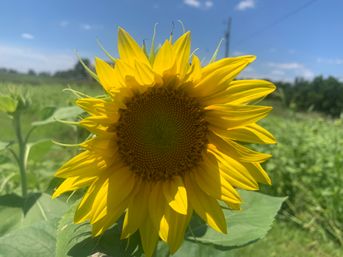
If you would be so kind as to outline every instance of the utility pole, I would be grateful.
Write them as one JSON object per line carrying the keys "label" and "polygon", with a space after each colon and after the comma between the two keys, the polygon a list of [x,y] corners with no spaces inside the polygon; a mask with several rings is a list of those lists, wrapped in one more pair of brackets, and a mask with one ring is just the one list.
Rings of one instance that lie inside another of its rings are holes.
{"label": "utility pole", "polygon": [[231,25],[232,19],[230,16],[228,19],[227,25],[227,29],[225,33],[225,57],[229,57],[229,53],[230,41]]}

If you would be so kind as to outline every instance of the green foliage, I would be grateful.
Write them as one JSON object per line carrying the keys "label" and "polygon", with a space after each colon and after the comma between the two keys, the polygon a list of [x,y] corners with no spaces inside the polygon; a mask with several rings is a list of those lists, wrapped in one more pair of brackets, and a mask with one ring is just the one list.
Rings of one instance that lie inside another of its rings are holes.
{"label": "green foliage", "polygon": [[302,79],[296,79],[293,84],[280,82],[277,82],[278,89],[282,96],[284,102],[287,106],[296,108],[297,110],[301,110],[306,111],[311,110],[321,112],[334,117],[339,117],[343,111],[343,83],[339,81],[333,77],[329,77],[325,79],[321,76],[315,78],[311,81],[306,81]]}
{"label": "green foliage", "polygon": [[32,194],[25,199],[15,195],[6,195],[0,197],[0,217],[2,221],[5,221],[5,226],[1,226],[0,235],[0,256],[27,257],[41,257],[54,256],[55,251],[57,223],[60,216],[65,212],[67,208],[66,204],[58,200],[52,202],[50,196],[45,194]]}
{"label": "green foliage", "polygon": [[343,142],[343,125],[342,120],[331,121],[326,119],[298,114],[290,114],[284,113],[283,116],[274,116],[263,122],[276,137],[279,143],[272,150],[273,157],[267,162],[266,167],[267,171],[271,175],[273,183],[272,187],[265,188],[266,192],[276,195],[286,195],[289,197],[285,214],[291,214],[286,219],[291,219],[310,231],[325,238],[333,238],[342,245],[343,243],[343,206],[342,202],[343,196],[343,161],[341,153]]}

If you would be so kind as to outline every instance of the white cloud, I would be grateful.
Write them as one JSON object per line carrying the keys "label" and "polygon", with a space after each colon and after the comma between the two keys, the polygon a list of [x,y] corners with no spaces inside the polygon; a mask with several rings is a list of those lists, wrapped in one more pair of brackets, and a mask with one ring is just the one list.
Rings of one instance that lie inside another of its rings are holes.
{"label": "white cloud", "polygon": [[81,24],[81,29],[84,30],[88,31],[90,30],[94,30],[103,29],[103,26],[101,25],[97,25],[85,23],[83,24]]}
{"label": "white cloud", "polygon": [[64,20],[59,23],[60,27],[66,27],[71,23],[68,21]]}
{"label": "white cloud", "polygon": [[269,66],[281,69],[288,70],[297,69],[301,69],[303,68],[303,64],[297,63],[298,62],[282,63],[274,63],[272,62],[268,64]]}
{"label": "white cloud", "polygon": [[23,39],[31,40],[35,38],[34,37],[32,34],[28,33],[22,33],[21,36]]}
{"label": "white cloud", "polygon": [[241,11],[243,11],[249,9],[255,8],[255,1],[253,0],[244,0],[240,1],[236,6],[235,9]]}
{"label": "white cloud", "polygon": [[323,64],[336,65],[342,65],[343,63],[343,59],[337,58],[318,58],[317,61],[317,63]]}
{"label": "white cloud", "polygon": [[204,2],[203,2],[199,0],[183,0],[183,2],[184,4],[194,8],[203,9],[208,9],[212,7],[213,7],[213,1],[211,0],[207,0]]}
{"label": "white cloud", "polygon": [[[305,79],[309,80],[313,79],[315,75],[313,71],[301,63],[295,62],[287,62],[281,63],[274,62],[260,63],[258,62],[250,66],[241,73],[239,77],[242,78],[268,79],[275,81],[283,81],[292,82],[297,77],[301,77]],[[252,67],[254,69],[247,69]]]}
{"label": "white cloud", "polygon": [[211,8],[213,6],[213,2],[211,1],[206,1],[205,4],[206,9],[207,8]]}
{"label": "white cloud", "polygon": [[26,72],[30,69],[34,69],[35,71],[39,72],[43,71],[54,72],[58,70],[64,70],[69,69],[73,67],[78,60],[72,52],[57,52],[43,51],[39,49],[28,48],[26,47],[6,45],[0,44],[0,67],[14,69],[22,72]]}
{"label": "white cloud", "polygon": [[283,71],[283,75],[290,77],[290,76],[297,77],[302,77],[306,79],[312,79],[315,75],[313,71],[306,67],[305,66],[304,64],[296,62],[282,63],[275,63],[271,62],[267,64],[269,66],[277,69],[275,70],[274,71],[274,76],[276,71],[276,70],[280,70],[276,73],[280,73],[278,74],[281,75],[281,72],[279,71]]}
{"label": "white cloud", "polygon": [[90,30],[94,27],[92,25],[88,24],[82,24],[81,27],[83,30]]}
{"label": "white cloud", "polygon": [[183,0],[184,4],[192,7],[199,8],[201,7],[201,4],[199,0],[184,0],[184,2]]}
{"label": "white cloud", "polygon": [[272,69],[271,74],[278,76],[282,76],[285,75],[285,71],[279,70],[273,70]]}

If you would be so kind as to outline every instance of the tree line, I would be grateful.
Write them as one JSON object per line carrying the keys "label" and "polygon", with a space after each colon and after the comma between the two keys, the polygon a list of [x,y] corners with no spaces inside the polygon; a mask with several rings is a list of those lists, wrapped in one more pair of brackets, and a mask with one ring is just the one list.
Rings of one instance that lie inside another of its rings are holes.
{"label": "tree line", "polygon": [[301,78],[297,78],[293,83],[283,82],[275,82],[278,88],[277,93],[272,96],[282,100],[285,105],[294,109],[302,111],[314,111],[321,112],[333,117],[339,117],[343,112],[343,83],[331,76],[327,78],[320,76],[316,76],[312,81],[305,80]]}

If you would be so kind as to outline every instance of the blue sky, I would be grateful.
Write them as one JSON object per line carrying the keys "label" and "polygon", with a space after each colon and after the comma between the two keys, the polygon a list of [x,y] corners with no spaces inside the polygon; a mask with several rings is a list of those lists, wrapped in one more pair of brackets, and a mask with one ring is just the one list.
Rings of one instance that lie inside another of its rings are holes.
{"label": "blue sky", "polygon": [[[75,49],[83,56],[92,58],[96,56],[105,57],[95,42],[97,37],[111,53],[116,56],[116,27],[121,26],[131,33],[138,42],[146,40],[149,45],[154,25],[157,21],[158,42],[162,42],[170,33],[175,23],[174,34],[178,35],[183,31],[177,20],[182,20],[186,28],[192,32],[192,49],[199,48],[197,53],[204,61],[209,60],[218,43],[224,34],[227,18],[232,16],[232,22],[230,55],[253,54],[258,58],[243,75],[253,77],[261,77],[285,80],[291,80],[298,75],[310,79],[317,75],[332,75],[343,80],[343,4],[342,0],[190,0],[99,0],[95,1],[83,0],[0,0],[0,66],[26,71],[30,68],[40,71],[55,71],[72,67],[76,61]],[[220,57],[224,54],[222,49]]]}

